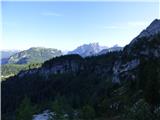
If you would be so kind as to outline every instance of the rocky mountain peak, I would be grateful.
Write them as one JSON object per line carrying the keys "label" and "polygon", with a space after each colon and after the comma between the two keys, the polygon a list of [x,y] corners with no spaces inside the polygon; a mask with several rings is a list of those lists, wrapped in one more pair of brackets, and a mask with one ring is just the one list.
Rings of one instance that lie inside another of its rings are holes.
{"label": "rocky mountain peak", "polygon": [[95,46],[99,46],[99,43],[97,42],[95,43],[91,43],[88,45]]}
{"label": "rocky mountain peak", "polygon": [[144,30],[143,30],[139,36],[140,37],[144,37],[156,34],[160,31],[160,20],[156,19]]}
{"label": "rocky mountain peak", "polygon": [[160,32],[160,20],[158,19],[156,19],[145,29],[135,38],[131,41],[131,44],[135,43],[138,39],[139,38],[145,37],[149,37],[154,35]]}
{"label": "rocky mountain peak", "polygon": [[108,48],[105,46],[100,46],[99,43],[91,43],[89,44],[84,44],[78,47],[72,51],[68,52],[68,54],[78,54],[82,56],[83,57],[90,56],[94,55],[98,53],[103,49]]}

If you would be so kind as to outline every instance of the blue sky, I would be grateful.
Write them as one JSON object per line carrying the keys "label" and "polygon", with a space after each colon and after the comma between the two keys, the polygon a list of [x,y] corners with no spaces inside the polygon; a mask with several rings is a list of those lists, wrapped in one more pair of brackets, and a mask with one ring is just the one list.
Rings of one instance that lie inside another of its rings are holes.
{"label": "blue sky", "polygon": [[158,11],[159,7],[157,2],[2,2],[2,25],[3,31],[2,48],[0,49],[27,49],[31,47],[36,47],[38,46],[50,48],[55,48],[63,50],[71,50],[82,44],[95,42],[99,42],[100,45],[111,46],[117,44],[123,46],[127,44],[135,37],[155,19],[159,17]]}

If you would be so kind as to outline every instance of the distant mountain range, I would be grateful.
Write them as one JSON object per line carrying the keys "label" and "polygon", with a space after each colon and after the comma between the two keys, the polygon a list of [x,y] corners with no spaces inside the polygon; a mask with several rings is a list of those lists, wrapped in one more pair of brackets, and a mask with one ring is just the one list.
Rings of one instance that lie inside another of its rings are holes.
{"label": "distant mountain range", "polygon": [[92,56],[105,54],[109,52],[117,51],[122,50],[122,47],[121,47],[117,45],[113,45],[115,46],[108,48],[110,47],[104,46],[100,46],[99,43],[91,43],[89,44],[85,44],[78,47],[72,51],[69,51],[68,54],[77,54],[83,57]]}
{"label": "distant mountain range", "polygon": [[56,57],[62,55],[62,52],[60,50],[49,48],[35,47],[33,47],[27,50],[21,51],[10,56],[8,55],[9,57],[4,60],[6,60],[5,63],[3,58],[2,61],[2,65],[3,63],[16,64],[20,64],[35,63],[40,63],[50,59],[54,57]]}
{"label": "distant mountain range", "polygon": [[113,45],[115,46],[105,49],[101,50],[98,54],[98,55],[107,54],[109,52],[111,52],[123,50],[123,49],[124,48],[117,45]]}
{"label": "distant mountain range", "polygon": [[1,54],[1,64],[7,64],[8,60],[9,57],[21,51],[19,50],[2,50],[1,52],[0,50]]}
{"label": "distant mountain range", "polygon": [[117,45],[116,45],[110,48],[106,46],[100,46],[99,43],[92,43],[88,44],[85,44],[78,47],[75,50],[67,52],[63,52],[60,50],[55,49],[51,48],[35,47],[29,48],[31,49],[21,51],[17,50],[11,51],[1,51],[2,56],[1,59],[1,64],[23,64],[37,62],[43,62],[52,58],[55,57],[62,55],[73,54],[77,54],[83,57],[92,56],[98,55],[105,54],[112,51],[118,51],[122,49],[123,48]]}
{"label": "distant mountain range", "polygon": [[78,47],[72,51],[68,52],[68,54],[77,54],[83,57],[90,56],[98,54],[101,50],[108,48],[109,47],[103,46],[101,46],[97,43],[92,43],[88,44],[85,44]]}
{"label": "distant mountain range", "polygon": [[1,54],[1,58],[8,58],[14,54],[20,52],[20,50],[2,50],[1,52],[0,50]]}

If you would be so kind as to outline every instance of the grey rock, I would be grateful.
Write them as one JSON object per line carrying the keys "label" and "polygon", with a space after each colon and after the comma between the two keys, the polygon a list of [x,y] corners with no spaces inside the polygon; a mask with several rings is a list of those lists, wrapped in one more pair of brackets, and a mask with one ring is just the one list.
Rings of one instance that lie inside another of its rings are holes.
{"label": "grey rock", "polygon": [[130,44],[132,44],[136,42],[137,42],[138,38],[147,37],[157,34],[160,32],[160,20],[159,19],[155,19],[147,28],[140,33],[137,37],[132,40]]}
{"label": "grey rock", "polygon": [[70,54],[78,54],[83,57],[96,55],[97,54],[102,50],[108,48],[105,46],[101,46],[97,43],[92,43],[88,44],[85,44],[78,47],[74,50],[67,53]]}

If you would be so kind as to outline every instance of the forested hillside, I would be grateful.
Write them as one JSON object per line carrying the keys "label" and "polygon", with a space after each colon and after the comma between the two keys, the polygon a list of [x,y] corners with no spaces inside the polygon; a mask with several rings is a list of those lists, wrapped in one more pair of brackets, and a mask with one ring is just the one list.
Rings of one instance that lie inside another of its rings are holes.
{"label": "forested hillside", "polygon": [[54,57],[62,55],[62,52],[60,50],[49,48],[37,47],[34,47],[30,48],[30,49],[19,52],[9,57],[7,63],[12,64],[25,64],[36,63],[40,63],[50,59]]}
{"label": "forested hillside", "polygon": [[41,63],[37,63],[33,64],[21,64],[23,65],[15,64],[9,64],[1,65],[1,79],[4,80],[9,77],[12,76],[16,75],[17,74],[21,71],[23,70],[27,70],[40,67],[41,65]]}
{"label": "forested hillside", "polygon": [[[138,36],[128,45],[124,47],[123,51],[110,52],[104,55],[94,56],[84,58],[78,55],[67,55],[53,58],[43,63],[41,67],[35,67],[32,69],[22,71],[2,82],[2,120],[32,120],[33,115],[37,114],[46,110],[50,110],[52,113],[50,120],[107,120],[105,119],[114,120],[160,120],[160,46],[160,27],[157,29],[152,29],[155,24],[160,26],[160,22],[156,19],[149,27]],[[148,35],[144,37],[144,33]]]}

